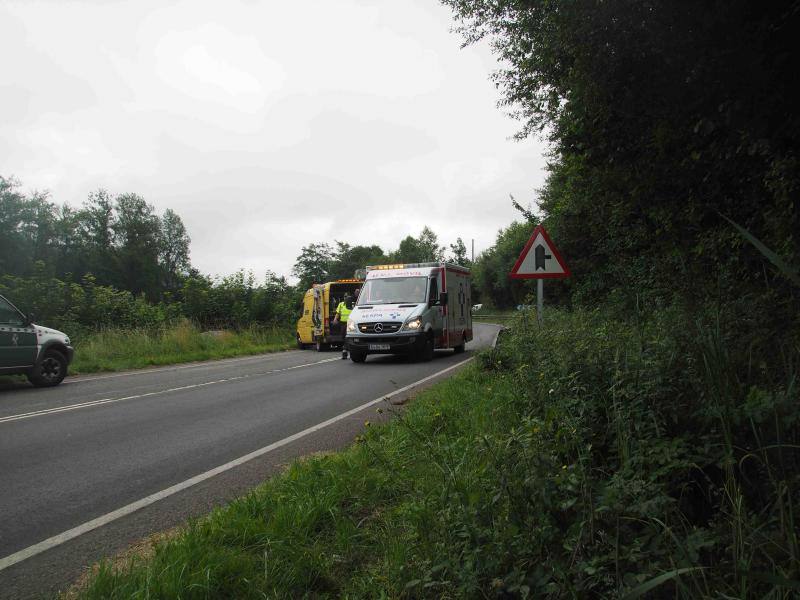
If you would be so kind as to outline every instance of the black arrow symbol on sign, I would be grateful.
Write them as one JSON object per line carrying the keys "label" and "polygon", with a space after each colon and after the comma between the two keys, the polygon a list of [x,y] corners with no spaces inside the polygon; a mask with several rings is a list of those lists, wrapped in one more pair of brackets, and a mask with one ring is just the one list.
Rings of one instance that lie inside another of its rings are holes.
{"label": "black arrow symbol on sign", "polygon": [[535,249],[535,270],[540,270],[538,269],[546,270],[545,261],[552,258],[552,256],[548,254],[545,254],[545,247],[542,245],[538,245]]}

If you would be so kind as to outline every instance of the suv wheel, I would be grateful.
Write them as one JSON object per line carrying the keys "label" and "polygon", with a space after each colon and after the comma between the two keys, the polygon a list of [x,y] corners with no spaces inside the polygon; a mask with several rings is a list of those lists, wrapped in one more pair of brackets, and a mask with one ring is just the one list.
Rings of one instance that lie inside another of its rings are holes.
{"label": "suv wheel", "polygon": [[67,374],[67,362],[65,357],[59,352],[55,350],[47,350],[40,361],[33,368],[27,375],[30,382],[37,387],[48,387],[55,386],[61,383]]}

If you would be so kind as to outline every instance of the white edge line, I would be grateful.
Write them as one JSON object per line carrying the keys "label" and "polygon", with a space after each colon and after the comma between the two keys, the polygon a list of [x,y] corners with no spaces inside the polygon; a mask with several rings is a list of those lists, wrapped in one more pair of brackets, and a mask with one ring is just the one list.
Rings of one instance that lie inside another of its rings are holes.
{"label": "white edge line", "polygon": [[0,571],[45,551],[60,545],[93,530],[188,488],[272,451],[353,415],[369,407],[398,395],[472,361],[474,356],[433,374],[359,406],[341,414],[217,467],[89,521],[10,555],[0,559]]}

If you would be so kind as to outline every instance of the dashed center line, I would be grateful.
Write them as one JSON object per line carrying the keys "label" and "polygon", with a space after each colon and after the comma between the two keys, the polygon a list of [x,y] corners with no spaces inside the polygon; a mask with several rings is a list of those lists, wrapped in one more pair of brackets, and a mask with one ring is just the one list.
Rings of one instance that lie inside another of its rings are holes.
{"label": "dashed center line", "polygon": [[274,353],[262,354],[224,359],[191,362],[191,363],[141,369],[101,375],[90,376],[78,375],[75,379],[70,378],[64,381],[61,385],[73,385],[102,380],[125,377],[133,377],[145,375],[150,375],[154,373],[177,371],[189,369],[206,368],[214,368],[227,365],[232,363],[262,361],[272,361],[291,352],[284,353]]}
{"label": "dashed center line", "polygon": [[242,375],[204,382],[171,388],[117,398],[108,398],[90,401],[13,415],[0,418],[0,424],[15,421],[58,413],[70,411],[129,400],[144,398],[164,394],[209,386],[261,376],[279,373],[317,365],[340,360],[339,358],[331,358],[309,363],[261,372]]}

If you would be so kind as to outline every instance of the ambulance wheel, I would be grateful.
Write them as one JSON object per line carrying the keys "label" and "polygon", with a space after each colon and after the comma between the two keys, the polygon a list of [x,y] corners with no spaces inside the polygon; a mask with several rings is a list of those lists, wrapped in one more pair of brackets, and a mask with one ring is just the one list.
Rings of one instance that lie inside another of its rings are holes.
{"label": "ambulance wheel", "polygon": [[355,363],[364,363],[368,355],[364,352],[356,352],[350,351],[350,359]]}
{"label": "ambulance wheel", "polygon": [[298,332],[296,335],[296,340],[297,348],[301,350],[306,348],[306,346],[302,341],[300,336]]}
{"label": "ambulance wheel", "polygon": [[330,344],[323,343],[319,341],[317,341],[315,345],[315,348],[317,352],[325,352],[329,350],[330,346]]}
{"label": "ambulance wheel", "polygon": [[434,340],[432,336],[427,336],[425,344],[419,356],[419,359],[424,362],[428,362],[432,360],[434,356]]}

